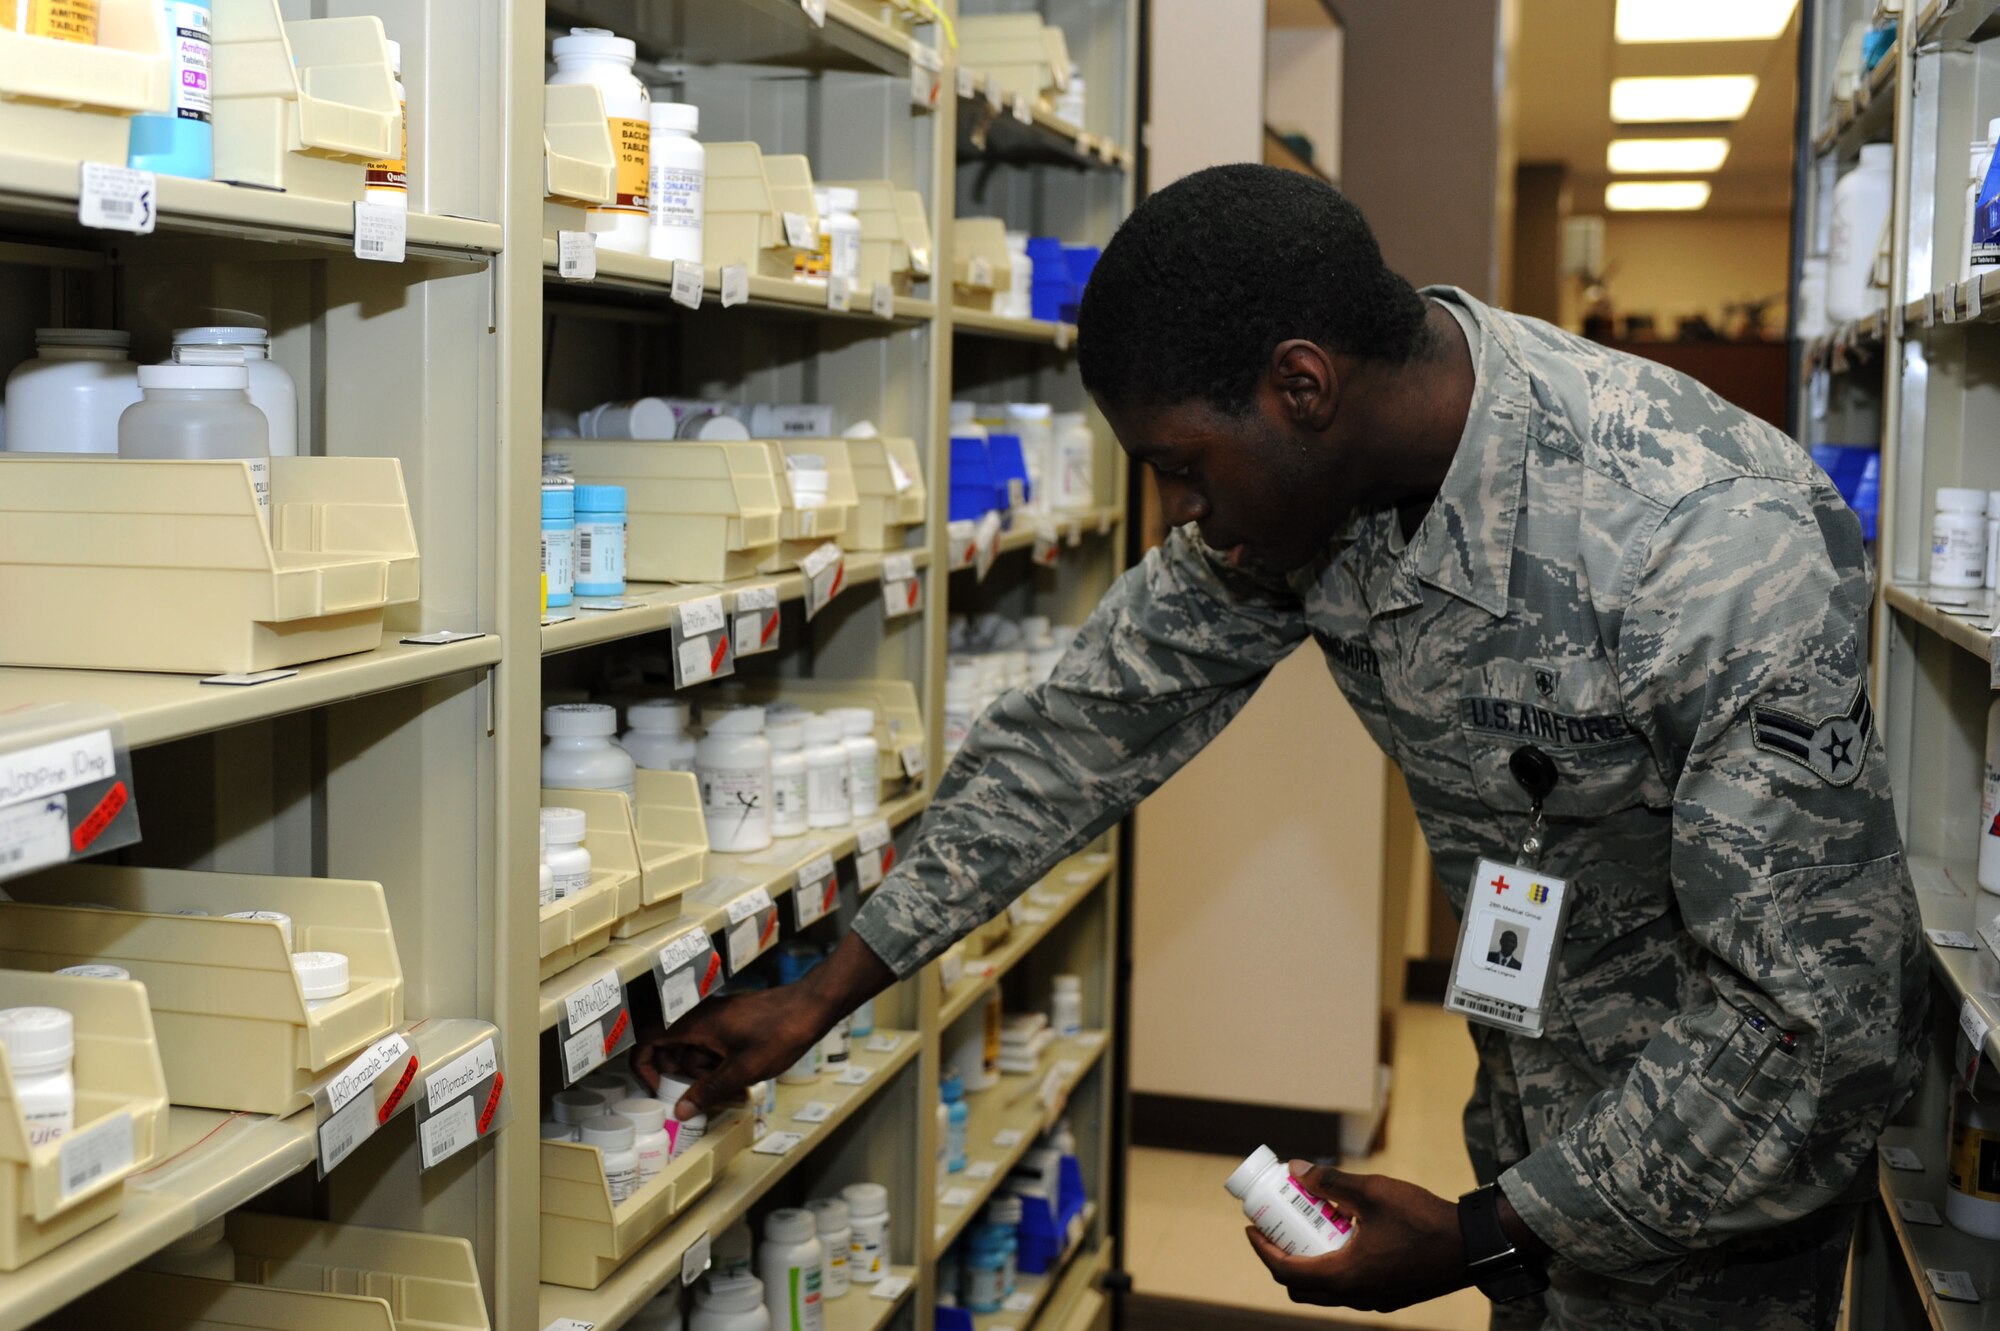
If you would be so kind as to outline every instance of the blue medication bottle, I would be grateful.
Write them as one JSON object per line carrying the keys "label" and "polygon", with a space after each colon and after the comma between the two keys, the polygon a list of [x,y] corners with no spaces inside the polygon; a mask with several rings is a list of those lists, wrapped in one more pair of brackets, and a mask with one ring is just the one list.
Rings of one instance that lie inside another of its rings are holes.
{"label": "blue medication bottle", "polygon": [[626,493],[624,486],[578,484],[574,489],[575,544],[574,589],[577,596],[598,597],[622,595],[626,588],[626,550],[627,528]]}
{"label": "blue medication bottle", "polygon": [[946,1109],[947,1131],[947,1171],[951,1173],[963,1172],[968,1166],[967,1131],[969,1109],[964,1100],[962,1081],[955,1072],[943,1077],[940,1089],[942,1100]]}
{"label": "blue medication bottle", "polygon": [[542,493],[541,545],[547,604],[551,607],[569,606],[573,601],[575,520],[573,487],[544,485]]}
{"label": "blue medication bottle", "polygon": [[986,1233],[979,1233],[968,1240],[963,1260],[963,1307],[974,1314],[990,1314],[1000,1311],[1005,1301],[1005,1247],[996,1237]]}
{"label": "blue medication bottle", "polygon": [[131,117],[128,165],[133,168],[193,179],[213,178],[212,69],[212,17],[210,0],[156,0],[163,41],[170,65],[169,110],[164,114],[142,114]]}

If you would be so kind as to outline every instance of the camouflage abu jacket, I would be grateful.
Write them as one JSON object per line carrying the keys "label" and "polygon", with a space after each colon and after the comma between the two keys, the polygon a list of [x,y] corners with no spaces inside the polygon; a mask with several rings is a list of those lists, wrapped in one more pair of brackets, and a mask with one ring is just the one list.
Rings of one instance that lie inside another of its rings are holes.
{"label": "camouflage abu jacket", "polygon": [[1869,577],[1857,522],[1802,447],[1673,372],[1435,287],[1468,332],[1478,376],[1466,433],[1440,495],[1405,549],[1393,512],[1357,516],[1316,562],[1272,582],[1229,569],[1186,528],[1120,579],[1046,686],[1005,696],[981,719],[944,778],[913,853],[857,916],[856,931],[900,976],[912,973],[1122,816],[1218,734],[1273,666],[1310,635],[1375,740],[1402,768],[1444,885],[1462,912],[1476,859],[1514,860],[1531,804],[1507,768],[1513,749],[1531,741],[1556,760],[1543,869],[1569,879],[1572,901],[1543,1038],[1481,1037],[1511,1062],[1515,1122],[1497,1129],[1502,1188],[1530,1226],[1577,1267],[1626,1280],[1660,1278],[1686,1253],[1776,1226],[1872,1188],[1876,1134],[1916,1081],[1926,993],[1922,940],[1864,680]]}

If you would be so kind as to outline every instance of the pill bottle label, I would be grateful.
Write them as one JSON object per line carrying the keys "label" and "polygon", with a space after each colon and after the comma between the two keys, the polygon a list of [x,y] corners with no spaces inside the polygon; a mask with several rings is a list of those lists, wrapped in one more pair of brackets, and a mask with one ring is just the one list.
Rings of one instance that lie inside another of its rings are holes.
{"label": "pill bottle label", "polygon": [[965,1270],[966,1298],[970,1310],[976,1312],[993,1312],[1003,1307],[1005,1278],[1003,1266],[996,1263],[990,1266],[970,1266]]}
{"label": "pill bottle label", "polygon": [[774,815],[781,821],[806,818],[808,804],[807,777],[803,770],[773,775],[772,790]]}
{"label": "pill bottle label", "polygon": [[24,1114],[30,1148],[39,1147],[60,1140],[72,1130],[74,1121],[74,1112],[73,1108],[37,1111],[28,1109]]}
{"label": "pill bottle label", "polygon": [[648,214],[648,203],[650,126],[647,120],[619,117],[607,117],[614,150],[615,168],[615,196],[613,205],[591,210],[596,212]]}
{"label": "pill bottle label", "polygon": [[205,122],[210,121],[212,108],[211,76],[212,54],[211,18],[207,5],[171,0],[167,7],[167,17],[172,29],[173,79],[172,102],[175,118]]}
{"label": "pill bottle label", "polygon": [[365,170],[365,189],[377,193],[407,194],[408,121],[406,101],[399,100],[399,111],[402,147],[396,159],[367,162]]}
{"label": "pill bottle label", "polygon": [[1983,1201],[2000,1203],[2000,1134],[1955,1121],[1952,1126],[1947,1176],[1950,1187],[1963,1195]]}
{"label": "pill bottle label", "polygon": [[670,1109],[664,1125],[668,1138],[668,1159],[675,1159],[683,1155],[703,1138],[705,1131],[705,1123],[697,1121],[680,1122],[673,1117]]}
{"label": "pill bottle label", "polygon": [[663,1170],[668,1158],[668,1149],[662,1145],[636,1148],[638,1181],[642,1184],[656,1176]]}
{"label": "pill bottle label", "polygon": [[581,893],[590,886],[591,874],[587,871],[556,875],[553,879],[555,894],[557,900]]}
{"label": "pill bottle label", "polygon": [[573,546],[573,533],[568,530],[544,530],[542,534],[542,553],[543,569],[548,581],[548,589],[551,594],[570,595],[574,585]]}
{"label": "pill bottle label", "polygon": [[866,1282],[878,1279],[882,1271],[883,1246],[879,1238],[865,1238],[857,1230],[849,1248],[851,1277]]}
{"label": "pill bottle label", "polygon": [[651,225],[658,227],[702,228],[704,214],[704,170],[655,165],[651,173]]}
{"label": "pill bottle label", "polygon": [[808,769],[808,806],[825,810],[849,807],[848,772],[844,764],[837,767],[825,766]]}
{"label": "pill bottle label", "polygon": [[793,1331],[821,1331],[823,1323],[821,1272],[816,1264],[808,1267],[791,1267],[787,1269],[787,1317],[780,1325]]}
{"label": "pill bottle label", "polygon": [[636,1155],[629,1157],[635,1162],[629,1167],[613,1169],[607,1164],[606,1179],[614,1206],[628,1200],[638,1186],[638,1173],[636,1165]]}
{"label": "pill bottle label", "polygon": [[575,531],[575,582],[586,584],[622,584],[625,580],[625,554],[626,526],[621,522],[578,522]]}
{"label": "pill bottle label", "polygon": [[762,812],[766,795],[764,774],[762,770],[709,770],[700,773],[704,812],[710,821],[721,820],[726,827],[733,829],[741,823],[756,817]]}
{"label": "pill bottle label", "polygon": [[1288,1255],[1317,1254],[1343,1245],[1351,1225],[1327,1203],[1307,1192],[1294,1177],[1287,1175],[1278,1188],[1279,1201],[1270,1207],[1262,1208],[1252,1218],[1261,1230]]}
{"label": "pill bottle label", "polygon": [[28,0],[17,5],[17,0],[0,0],[0,28],[17,28],[26,35],[44,37],[86,45],[96,45],[98,30],[98,0]]}

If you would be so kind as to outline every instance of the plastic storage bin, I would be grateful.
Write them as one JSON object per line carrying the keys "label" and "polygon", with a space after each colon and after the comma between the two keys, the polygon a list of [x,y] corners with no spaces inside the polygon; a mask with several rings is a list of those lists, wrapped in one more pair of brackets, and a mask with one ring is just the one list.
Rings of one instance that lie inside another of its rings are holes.
{"label": "plastic storage bin", "polygon": [[949,521],[975,520],[988,511],[1004,509],[1006,497],[1004,483],[996,480],[996,470],[989,452],[988,440],[975,436],[953,435],[951,439],[950,498],[948,517]]}
{"label": "plastic storage bin", "polygon": [[826,181],[827,186],[855,189],[859,199],[856,215],[861,224],[861,253],[858,282],[862,290],[870,290],[875,282],[890,282],[898,292],[907,294],[912,284],[910,246],[905,235],[894,184],[886,180]]}
{"label": "plastic storage bin", "polygon": [[1048,237],[1031,237],[1027,246],[1028,255],[1033,266],[1033,279],[1031,285],[1031,314],[1034,319],[1060,322],[1062,308],[1072,300],[1068,265],[1060,239]]}
{"label": "plastic storage bin", "polygon": [[628,504],[627,574],[632,580],[710,583],[750,577],[775,551],[780,535],[780,485],[772,452],[756,441],[591,441],[551,440],[549,450],[566,454],[579,483],[624,485]]}
{"label": "plastic storage bin", "polygon": [[895,679],[834,681],[805,679],[759,680],[735,678],[718,685],[718,693],[730,702],[766,705],[779,700],[795,702],[816,713],[839,707],[869,707],[876,713],[875,737],[880,751],[878,766],[882,798],[899,792],[905,780],[900,755],[905,747],[924,744],[924,729],[914,683]]}
{"label": "plastic storage bin", "polygon": [[914,190],[898,190],[895,197],[898,216],[904,241],[909,250],[912,277],[917,280],[928,279],[931,275],[932,234],[922,194]]}
{"label": "plastic storage bin", "polygon": [[620,791],[543,788],[541,795],[542,808],[575,808],[586,814],[585,846],[592,858],[591,886],[541,909],[539,921],[539,979],[545,980],[606,947],[619,920],[638,909],[641,873],[630,802]]}
{"label": "plastic storage bin", "polygon": [[998,217],[955,218],[953,236],[954,269],[953,278],[953,300],[958,307],[981,311],[991,311],[996,299],[1010,289],[1012,264],[1006,242],[1006,225]]}
{"label": "plastic storage bin", "polygon": [[1101,254],[1101,247],[1093,246],[1066,246],[1062,249],[1069,280],[1069,294],[1059,310],[1061,319],[1066,322],[1076,323],[1078,309],[1087,283]]}
{"label": "plastic storage bin", "polygon": [[125,164],[132,113],[167,111],[171,71],[158,20],[159,0],[98,0],[98,39],[95,46],[28,36],[0,27],[0,141],[12,152],[69,160]]}
{"label": "plastic storage bin", "polygon": [[1038,1275],[1046,1273],[1081,1236],[1083,1217],[1087,1201],[1080,1163],[1075,1156],[1064,1156],[1060,1162],[1058,1196],[1054,1201],[1028,1196],[1022,1196],[1022,1217],[1019,1227],[1019,1269],[1023,1274]]}
{"label": "plastic storage bin", "polygon": [[987,441],[987,451],[998,502],[996,506],[1005,513],[1026,504],[1031,497],[1031,485],[1020,436],[1010,433],[990,432]]}
{"label": "plastic storage bin", "polygon": [[898,551],[906,548],[908,531],[923,524],[928,498],[918,450],[913,439],[892,438],[851,438],[846,441],[857,497],[855,514],[840,538],[842,548],[853,551]]}
{"label": "plastic storage bin", "polygon": [[789,279],[793,276],[797,256],[804,252],[789,245],[782,212],[801,211],[810,225],[817,225],[808,173],[803,210],[793,205],[794,189],[785,190],[786,205],[778,205],[760,146],[753,142],[706,142],[706,161],[704,239],[704,267],[742,265],[752,273]]}
{"label": "plastic storage bin", "polygon": [[[145,987],[169,1095],[175,1104],[283,1115],[309,1103],[311,1086],[340,1062],[403,1023],[403,979],[382,887],[375,882],[73,864],[9,885],[18,902],[0,904],[0,965],[46,970],[95,960],[117,964]],[[295,949],[339,951],[349,958],[350,988],[345,996],[308,1009],[277,923],[223,918],[226,911],[268,909],[291,916]],[[68,905],[79,900],[110,905],[111,912]]]}
{"label": "plastic storage bin", "polygon": [[[125,1178],[151,1161],[164,1128],[167,1094],[145,992],[138,983],[0,970],[0,1007],[53,1006],[69,1010],[74,1020],[75,1129],[63,1140],[31,1148],[8,1062],[0,1057],[0,1271],[12,1271],[121,1212]],[[130,1158],[65,1189],[65,1144],[81,1142],[96,1132],[100,1141],[124,1136],[122,1118],[129,1121]]]}
{"label": "plastic storage bin", "polygon": [[0,602],[24,629],[0,634],[0,664],[207,673],[260,671],[374,649],[380,645],[384,607],[417,599],[418,555],[399,463],[395,458],[270,458],[271,525],[267,536],[246,461],[160,461],[0,454]]}
{"label": "plastic storage bin", "polygon": [[[770,451],[780,490],[781,506],[778,549],[760,565],[759,572],[778,572],[795,568],[806,556],[829,540],[836,541],[845,531],[859,504],[847,440],[833,439],[791,439],[758,441]],[[799,508],[791,491],[786,456],[816,456],[825,460],[828,486],[824,504],[816,508]]]}
{"label": "plastic storage bin", "polygon": [[577,1143],[544,1140],[541,1144],[541,1280],[585,1290],[597,1288],[678,1215],[702,1195],[752,1141],[753,1113],[746,1108],[711,1114],[703,1139],[619,1205],[613,1205],[597,1149]]}
{"label": "plastic storage bin", "polygon": [[982,72],[1006,93],[1023,95],[1033,101],[1068,88],[1070,59],[1064,32],[1033,13],[961,15],[957,27],[960,63]]}
{"label": "plastic storage bin", "polygon": [[615,188],[616,162],[600,89],[590,84],[547,84],[544,91],[545,235],[552,237],[560,230],[586,231],[588,206],[609,204]]}
{"label": "plastic storage bin", "polygon": [[360,202],[365,186],[365,163],[400,156],[403,115],[381,20],[372,16],[283,22],[276,0],[213,0],[214,177],[323,199]]}
{"label": "plastic storage bin", "polygon": [[693,772],[640,770],[635,775],[637,802],[633,813],[639,871],[637,902],[622,912],[612,936],[627,939],[680,916],[680,897],[706,880],[708,857],[708,840],[698,781]]}

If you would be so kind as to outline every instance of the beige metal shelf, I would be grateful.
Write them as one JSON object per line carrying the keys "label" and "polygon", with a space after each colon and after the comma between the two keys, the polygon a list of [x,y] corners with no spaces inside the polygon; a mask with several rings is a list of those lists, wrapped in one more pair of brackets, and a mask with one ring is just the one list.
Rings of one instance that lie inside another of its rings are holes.
{"label": "beige metal shelf", "polygon": [[1052,1298],[1063,1286],[1079,1255],[1082,1251],[1097,1210],[1096,1202],[1086,1202],[1082,1215],[1082,1227],[1077,1241],[1070,1243],[1058,1260],[1044,1273],[1037,1275],[1022,1274],[1018,1276],[1016,1291],[999,1312],[974,1314],[972,1320],[975,1331],[1012,1331],[1031,1326],[1052,1306]]}
{"label": "beige metal shelf", "polygon": [[[221,183],[162,175],[158,177],[158,230],[256,241],[313,244],[351,250],[353,233],[352,204]],[[0,150],[0,212],[67,216],[74,221],[79,191],[80,163]],[[411,212],[407,221],[407,250],[412,256],[463,257],[492,255],[501,249],[501,228],[495,223]],[[117,233],[91,233],[119,239],[137,239]]]}
{"label": "beige metal shelf", "polygon": [[1981,659],[1991,661],[1993,632],[2000,626],[2000,593],[1990,589],[1965,589],[1933,588],[1925,584],[1885,583],[1882,592],[1884,601],[1893,609]]}
{"label": "beige metal shelf", "polygon": [[[1054,1124],[1068,1098],[1103,1055],[1108,1040],[1104,1031],[1085,1031],[1072,1039],[1054,1041],[1031,1076],[1003,1075],[995,1086],[968,1096],[967,1146],[969,1162],[993,1162],[997,1167],[987,1178],[973,1178],[969,1170],[943,1176],[929,1252],[932,1260],[941,1255],[976,1216],[1041,1134]],[[944,1194],[954,1187],[968,1190],[972,1199],[960,1205],[947,1204]],[[1019,1132],[1019,1139],[1009,1146],[996,1146],[995,1135],[1008,1131]],[[1056,1092],[1048,1101],[1042,1097],[1045,1086]]]}
{"label": "beige metal shelf", "polygon": [[938,1027],[947,1029],[992,990],[1019,961],[1032,951],[1115,871],[1116,860],[1109,852],[1092,852],[1067,858],[1026,894],[1028,908],[1040,914],[1033,922],[1016,927],[1004,946],[974,961],[968,961],[958,981],[942,991]]}
{"label": "beige metal shelf", "polygon": [[1109,1315],[1101,1283],[1112,1267],[1113,1245],[1107,1241],[1074,1261],[1053,1295],[1045,1304],[1035,1325],[1038,1331],[1087,1331],[1104,1325]]}
{"label": "beige metal shelf", "polygon": [[914,1297],[918,1270],[915,1266],[891,1265],[889,1275],[907,1282],[906,1287],[893,1298],[875,1297],[875,1285],[852,1284],[844,1297],[823,1301],[823,1331],[875,1331],[889,1324],[903,1305]]}
{"label": "beige metal shelf", "polygon": [[[1911,1128],[1889,1127],[1881,1135],[1881,1146],[1906,1148],[1916,1154],[1924,1166],[1920,1172],[1894,1170],[1878,1159],[1878,1179],[1884,1208],[1933,1331],[1995,1331],[2000,1328],[2000,1243],[1967,1234],[1949,1224],[1927,1225],[1908,1222],[1898,1210],[1897,1201],[1927,1201],[1943,1215],[1946,1185],[1941,1142]],[[1976,1305],[1942,1299],[1935,1294],[1925,1272],[1930,1268],[1970,1273],[1983,1300]]]}
{"label": "beige metal shelf", "polygon": [[478,638],[432,646],[403,643],[393,636],[376,650],[299,667],[296,675],[267,683],[245,686],[205,685],[196,676],[155,673],[0,667],[0,711],[38,702],[86,701],[100,703],[121,714],[129,746],[141,747],[380,693],[498,664],[503,653],[499,637],[489,634]]}
{"label": "beige metal shelf", "polygon": [[1836,118],[1822,130],[1815,142],[1815,152],[1820,158],[1836,152],[1849,155],[1865,143],[1886,141],[1891,132],[1901,58],[1901,41],[1900,37],[1863,80],[1852,101],[1843,106]]}
{"label": "beige metal shelf", "polygon": [[[1042,154],[1054,162],[1085,170],[1130,171],[1137,159],[1130,148],[1063,119],[1033,100],[1029,102],[1030,122],[1018,121],[1012,110],[1013,99],[1003,94],[1003,106],[995,109],[989,93],[989,78],[984,72],[970,70],[970,96],[960,96],[960,160],[977,160],[989,154],[1004,157]],[[958,91],[965,94],[967,86],[960,81]]]}
{"label": "beige metal shelf", "polygon": [[[2000,900],[1978,889],[1975,863],[1950,862],[1923,856],[1911,856],[1909,862],[1924,928],[1954,930],[1974,935],[2000,913]],[[1979,1009],[1988,1026],[1984,1055],[1996,1066],[2000,1066],[2000,996],[1981,974],[1982,963],[1990,968],[1996,961],[1983,942],[1974,950],[1941,947],[1926,939],[1932,967],[1952,997],[1954,1017],[1962,1004],[1969,1000]]]}
{"label": "beige metal shelf", "polygon": [[[798,871],[819,855],[830,855],[838,862],[856,851],[856,830],[852,826],[805,834],[751,854],[710,853],[705,882],[684,895],[682,916],[634,938],[618,940],[540,984],[539,1015],[541,1030],[555,1026],[563,1011],[563,1000],[586,978],[601,973],[607,964],[615,965],[623,982],[630,984],[650,971],[654,956],[663,944],[697,924],[713,935],[723,930],[728,921],[724,905],[697,901],[707,888],[733,881],[736,896],[762,886],[781,908],[795,887]],[[879,816],[893,829],[921,813],[928,803],[929,794],[920,791],[883,801]]]}
{"label": "beige metal shelf", "polygon": [[1903,310],[1905,328],[1918,329],[1936,325],[1949,326],[1962,324],[2000,322],[2000,269],[1983,271],[1967,282],[1954,282],[1907,303]]}
{"label": "beige metal shelf", "polygon": [[[850,1057],[851,1064],[872,1069],[872,1075],[858,1086],[843,1085],[827,1075],[808,1085],[779,1085],[771,1132],[797,1132],[803,1139],[783,1155],[760,1154],[752,1150],[739,1154],[701,1199],[594,1291],[542,1283],[538,1326],[566,1317],[592,1325],[596,1331],[612,1331],[680,1277],[682,1258],[689,1246],[705,1234],[713,1236],[740,1218],[863,1106],[895,1080],[895,1074],[915,1058],[923,1042],[918,1031],[879,1030],[876,1036],[895,1036],[896,1048],[889,1054],[870,1052],[867,1039],[856,1043]],[[830,1106],[825,1120],[811,1124],[795,1121],[791,1115],[813,1100]]]}
{"label": "beige metal shelf", "polygon": [[[804,599],[804,577],[796,570],[783,574],[762,576],[728,584],[669,584],[631,583],[622,597],[602,599],[639,603],[626,609],[597,611],[564,607],[564,617],[545,622],[541,630],[542,651],[545,656],[669,628],[678,606],[713,595],[722,595],[726,612],[733,613],[739,592],[775,587],[781,604]],[[845,588],[874,584],[880,580],[884,555],[867,552],[847,552]],[[924,547],[905,551],[919,570],[928,567],[931,552]]]}
{"label": "beige metal shelf", "polygon": [[1076,340],[1076,325],[1044,320],[1011,318],[990,312],[954,307],[951,316],[954,333],[964,335],[1049,345],[1060,350],[1072,350]]}
{"label": "beige metal shelf", "polygon": [[[820,315],[836,319],[873,321],[886,327],[905,327],[934,320],[937,308],[933,300],[905,295],[895,296],[893,320],[880,317],[871,309],[871,291],[862,289],[851,291],[848,311],[829,310],[826,285],[755,274],[747,275],[748,300],[743,308]],[[543,249],[545,282],[556,292],[587,291],[596,288],[655,296],[664,302],[670,299],[673,267],[669,261],[599,247],[596,254],[597,277],[582,282],[561,278],[557,270],[557,241],[544,238]],[[720,300],[721,268],[712,267],[704,269],[704,307]]]}
{"label": "beige metal shelf", "polygon": [[[1018,518],[1014,527],[1000,535],[999,552],[1005,554],[1031,548],[1035,541],[1037,521],[1053,522],[1059,537],[1059,544],[1065,549],[1089,535],[1108,535],[1122,524],[1125,515],[1122,507],[1099,507],[1087,511],[1040,520],[1024,515]],[[976,547],[953,544],[949,572],[973,568],[976,562]]]}
{"label": "beige metal shelf", "polygon": [[1996,15],[2000,13],[2000,0],[1926,0],[1914,29],[1920,46],[1984,40],[1997,35],[1992,25]]}
{"label": "beige metal shelf", "polygon": [[[128,1181],[124,1206],[117,1218],[91,1230],[16,1272],[0,1275],[0,1331],[29,1326],[81,1294],[313,1164],[318,1159],[315,1113],[311,1108],[280,1117],[171,1106],[160,1160]],[[482,1021],[456,1020],[421,1023],[404,1032],[419,1061],[418,1079],[496,1035],[495,1027]],[[406,1116],[420,1097],[409,1095],[391,1117]]]}

